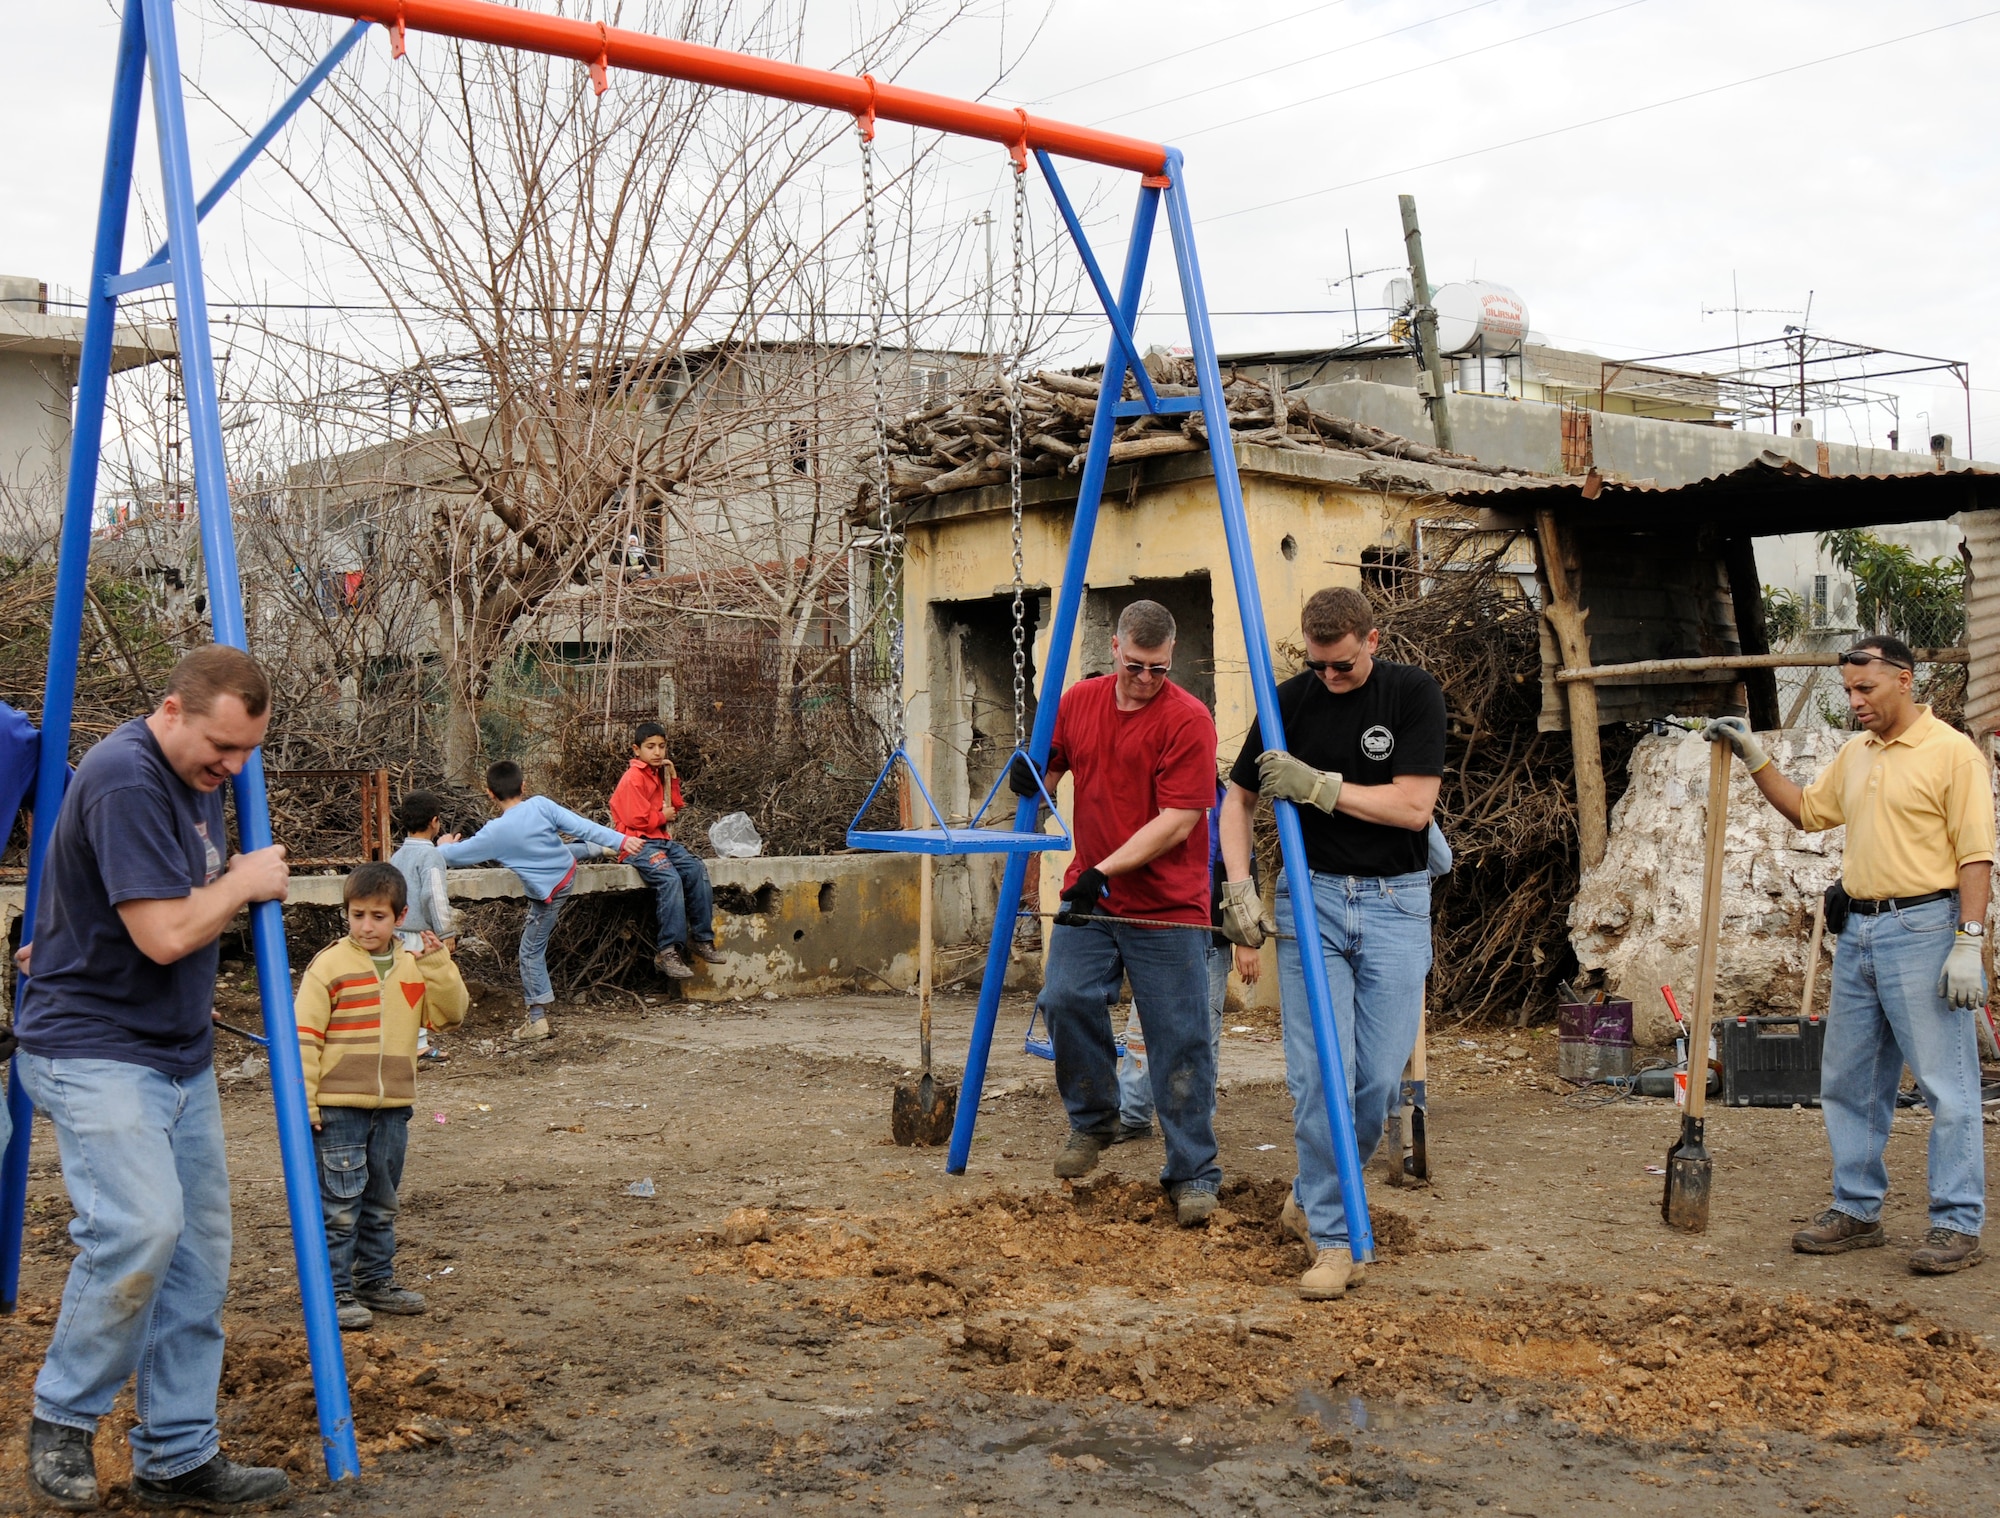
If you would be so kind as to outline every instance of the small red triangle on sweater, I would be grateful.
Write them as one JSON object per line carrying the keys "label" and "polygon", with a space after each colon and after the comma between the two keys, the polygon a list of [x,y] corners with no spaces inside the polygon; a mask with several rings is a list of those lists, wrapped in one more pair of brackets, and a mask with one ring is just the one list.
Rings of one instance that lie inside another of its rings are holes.
{"label": "small red triangle on sweater", "polygon": [[410,1006],[414,1007],[424,996],[426,988],[423,983],[416,983],[402,982],[401,988]]}

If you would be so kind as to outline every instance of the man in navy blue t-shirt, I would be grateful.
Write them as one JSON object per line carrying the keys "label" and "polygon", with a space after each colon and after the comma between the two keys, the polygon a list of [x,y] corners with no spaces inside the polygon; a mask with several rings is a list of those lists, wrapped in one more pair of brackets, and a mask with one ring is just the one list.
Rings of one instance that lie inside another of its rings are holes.
{"label": "man in navy blue t-shirt", "polygon": [[222,1123],[212,1059],[212,1011],[220,932],[247,903],[285,899],[288,877],[282,846],[228,857],[221,786],[241,770],[269,726],[269,681],[247,653],[211,645],[181,659],[156,712],[118,727],[83,758],[66,792],[49,842],[32,939],[20,956],[28,975],[17,1018],[18,1068],[29,1095],[55,1126],[77,1248],[48,1355],[36,1382],[27,1474],[32,1493],[68,1508],[97,1504],[92,1435],[120,1389],[137,1371],[140,1421],[131,1432],[135,1498],[152,1505],[230,1508],[271,1503],[289,1491],[283,1471],[238,1466],[220,1452],[216,1416],[231,1235]]}

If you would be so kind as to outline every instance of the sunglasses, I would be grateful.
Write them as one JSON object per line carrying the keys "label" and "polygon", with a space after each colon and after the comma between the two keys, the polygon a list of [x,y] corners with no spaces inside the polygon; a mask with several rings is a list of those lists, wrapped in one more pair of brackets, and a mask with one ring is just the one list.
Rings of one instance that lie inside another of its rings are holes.
{"label": "sunglasses", "polygon": [[1330,669],[1342,675],[1352,672],[1358,663],[1358,659],[1340,660],[1316,660],[1308,658],[1303,661],[1306,669],[1314,673],[1322,673]]}
{"label": "sunglasses", "polygon": [[1912,669],[1912,666],[1901,661],[1873,651],[1864,650],[1841,653],[1839,663],[1844,666],[1849,665],[1863,668],[1877,661],[1898,669]]}
{"label": "sunglasses", "polygon": [[1124,661],[1121,666],[1128,676],[1136,679],[1144,677],[1163,678],[1171,671],[1171,664],[1150,664]]}

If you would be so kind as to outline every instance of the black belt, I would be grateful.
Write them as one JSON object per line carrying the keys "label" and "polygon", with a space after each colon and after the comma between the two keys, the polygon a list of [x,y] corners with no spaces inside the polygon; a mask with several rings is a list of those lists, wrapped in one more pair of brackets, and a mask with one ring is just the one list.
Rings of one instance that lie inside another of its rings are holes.
{"label": "black belt", "polygon": [[1869,915],[1917,907],[1953,897],[1957,894],[1953,889],[1942,889],[1920,895],[1901,898],[1890,898],[1874,901],[1850,898],[1849,908],[1854,912]]}

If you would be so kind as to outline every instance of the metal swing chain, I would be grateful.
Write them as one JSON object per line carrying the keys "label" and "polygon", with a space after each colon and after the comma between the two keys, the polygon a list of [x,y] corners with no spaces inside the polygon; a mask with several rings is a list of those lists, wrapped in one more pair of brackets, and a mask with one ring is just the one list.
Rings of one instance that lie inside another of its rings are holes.
{"label": "metal swing chain", "polygon": [[1026,166],[1015,164],[1012,233],[1011,304],[1004,392],[1009,415],[1011,540],[1013,581],[1012,622],[1012,655],[1014,746],[1024,752],[1027,746],[1025,715],[1026,675],[1022,462],[1023,437],[1020,380],[1026,337],[1024,326],[1024,252],[1026,205]]}
{"label": "metal swing chain", "polygon": [[871,128],[865,124],[860,128],[864,208],[864,263],[872,326],[869,349],[880,532],[879,546],[883,557],[882,607],[887,616],[890,639],[891,681],[889,708],[889,746],[892,754],[904,741],[903,687],[904,683],[903,618],[897,588],[900,560],[892,511],[885,383],[882,354],[887,289],[879,265]]}

